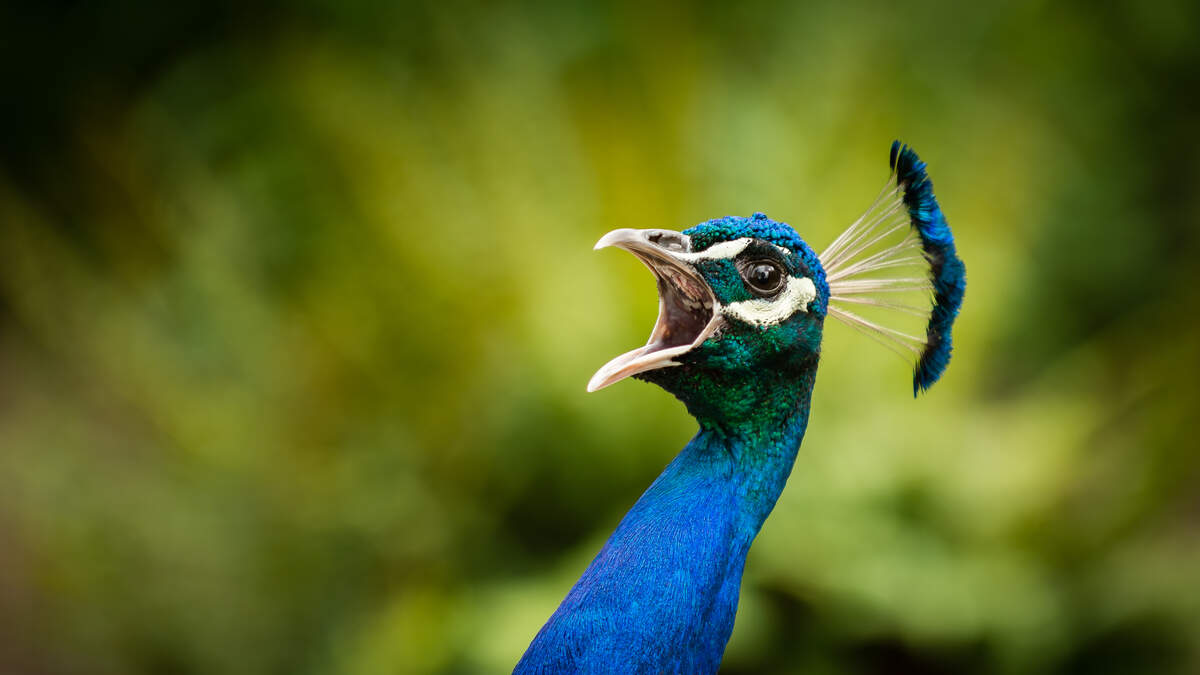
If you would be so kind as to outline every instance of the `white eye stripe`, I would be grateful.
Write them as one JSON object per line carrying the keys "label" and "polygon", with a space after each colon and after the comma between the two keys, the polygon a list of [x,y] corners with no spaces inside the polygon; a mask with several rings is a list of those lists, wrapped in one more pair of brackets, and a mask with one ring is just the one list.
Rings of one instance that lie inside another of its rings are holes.
{"label": "white eye stripe", "polygon": [[[742,253],[755,239],[747,237],[716,243],[703,251],[692,253],[673,253],[676,258],[692,262],[703,260],[731,259]],[[790,255],[792,251],[783,247],[772,244],[784,257]]]}
{"label": "white eye stripe", "polygon": [[703,260],[727,259],[735,257],[744,251],[753,240],[749,238],[741,238],[717,243],[702,251],[693,253],[678,253],[674,255],[679,258],[691,262]]}
{"label": "white eye stripe", "polygon": [[789,277],[786,289],[774,299],[755,299],[732,303],[721,308],[722,313],[741,322],[761,327],[779,324],[790,317],[797,311],[807,312],[807,305],[816,298],[816,286],[810,278]]}

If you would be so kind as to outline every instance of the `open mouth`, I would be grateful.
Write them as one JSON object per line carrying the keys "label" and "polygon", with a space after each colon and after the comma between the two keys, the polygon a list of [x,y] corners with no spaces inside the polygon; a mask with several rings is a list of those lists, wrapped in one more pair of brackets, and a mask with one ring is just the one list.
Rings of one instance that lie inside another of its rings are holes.
{"label": "open mouth", "polygon": [[690,241],[686,235],[668,230],[647,230],[619,229],[606,235],[596,244],[595,249],[614,246],[628,250],[652,271],[656,278],[659,301],[658,317],[646,345],[616,357],[597,371],[588,384],[588,391],[595,391],[635,374],[662,367],[680,365],[674,358],[687,352],[702,343],[716,331],[720,324],[717,301],[706,283],[685,258],[690,252]]}

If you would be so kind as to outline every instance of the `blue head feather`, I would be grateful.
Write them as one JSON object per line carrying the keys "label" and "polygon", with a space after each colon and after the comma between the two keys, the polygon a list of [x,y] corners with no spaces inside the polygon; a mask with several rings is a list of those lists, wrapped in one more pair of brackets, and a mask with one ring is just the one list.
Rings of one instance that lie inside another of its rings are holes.
{"label": "blue head feather", "polygon": [[949,363],[952,347],[951,330],[962,303],[965,287],[965,266],[957,255],[953,235],[933,193],[933,186],[925,171],[926,165],[910,147],[894,140],[890,153],[890,165],[896,172],[896,181],[904,187],[904,201],[912,223],[919,235],[925,255],[931,266],[930,274],[934,292],[934,304],[927,328],[927,343],[916,365],[913,381],[914,396],[933,385],[939,378]]}

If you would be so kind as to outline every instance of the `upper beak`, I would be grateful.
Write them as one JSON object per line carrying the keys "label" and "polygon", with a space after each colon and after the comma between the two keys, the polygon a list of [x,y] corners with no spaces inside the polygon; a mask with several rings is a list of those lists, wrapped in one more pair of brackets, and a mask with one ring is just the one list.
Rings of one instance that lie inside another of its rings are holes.
{"label": "upper beak", "polygon": [[672,230],[623,228],[607,233],[596,243],[595,249],[615,246],[629,251],[649,268],[656,277],[659,296],[659,311],[657,320],[646,345],[614,358],[597,371],[587,385],[588,391],[595,391],[635,374],[658,368],[682,364],[674,359],[702,343],[716,331],[720,324],[719,305],[707,283],[692,264],[691,242],[688,236]]}

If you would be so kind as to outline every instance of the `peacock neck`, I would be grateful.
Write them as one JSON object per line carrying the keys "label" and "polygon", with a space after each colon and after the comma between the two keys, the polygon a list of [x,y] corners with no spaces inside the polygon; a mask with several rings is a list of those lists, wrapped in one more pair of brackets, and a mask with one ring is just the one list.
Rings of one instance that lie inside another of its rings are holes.
{"label": "peacock neck", "polygon": [[700,430],[680,455],[681,459],[714,452],[724,452],[729,457],[731,482],[736,487],[737,507],[752,541],[778,499],[790,474],[807,426],[816,369],[815,361],[799,373],[791,372],[761,379],[744,384],[733,378],[720,384],[727,401],[737,401],[737,405],[724,405],[718,411],[689,404],[700,425]]}
{"label": "peacock neck", "polygon": [[816,365],[814,358],[810,367],[788,379],[767,377],[743,389],[734,381],[720,383],[722,396],[739,410],[722,407],[719,415],[692,400],[688,405],[702,428],[636,503],[533,642],[515,671],[520,673],[605,672],[652,673],[666,672],[715,673],[732,630],[744,565],[749,548],[784,487],[806,428]]}

